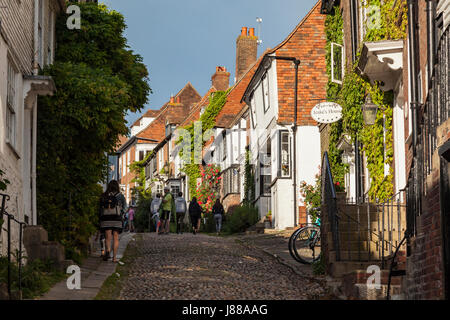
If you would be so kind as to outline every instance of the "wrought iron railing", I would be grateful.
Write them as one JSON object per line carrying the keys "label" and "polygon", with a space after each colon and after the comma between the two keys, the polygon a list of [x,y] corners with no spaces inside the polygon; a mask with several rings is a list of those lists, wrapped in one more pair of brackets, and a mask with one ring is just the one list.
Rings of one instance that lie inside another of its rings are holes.
{"label": "wrought iron railing", "polygon": [[[374,261],[381,262],[382,269],[400,246],[400,242],[406,229],[405,221],[406,205],[406,190],[402,190],[385,201],[379,202],[371,202],[368,197],[361,203],[349,203],[343,199],[337,207],[337,216],[340,221],[338,229],[338,233],[345,236],[340,236],[342,253],[340,255],[342,261]],[[353,214],[348,214],[347,210],[354,210]]]}
{"label": "wrought iron railing", "polygon": [[[7,233],[7,259],[8,263],[7,278],[7,284],[9,300],[13,298],[12,293],[11,287],[12,283],[12,273],[11,268],[12,264],[11,259],[12,252],[11,243],[11,223],[14,222],[19,225],[19,248],[18,253],[16,258],[18,266],[18,285],[19,299],[21,299],[22,285],[22,264],[23,252],[22,247],[23,231],[23,227],[27,224],[17,220],[13,215],[6,212],[6,201],[9,201],[10,197],[6,194],[0,194],[1,200],[0,217],[6,216],[6,229],[2,229]],[[4,227],[0,225],[0,229]]]}
{"label": "wrought iron railing", "polygon": [[419,144],[423,144],[425,156],[425,170],[426,174],[430,174],[433,168],[432,159],[432,155],[437,146],[437,127],[446,121],[450,116],[450,30],[450,26],[447,26],[440,39],[436,57],[436,63],[432,74],[431,81],[426,101],[423,107],[423,116],[420,125],[423,140],[419,140]]}
{"label": "wrought iron railing", "polygon": [[[399,247],[401,240],[406,229],[405,221],[406,205],[406,193],[403,189],[385,201],[372,203],[367,197],[362,203],[348,203],[346,198],[338,201],[327,153],[325,152],[322,165],[322,204],[327,206],[326,212],[330,227],[333,242],[330,250],[335,252],[336,261],[380,261],[383,268]],[[353,210],[351,214],[348,210]]]}
{"label": "wrought iron railing", "polygon": [[426,178],[433,170],[433,164],[432,157],[437,147],[437,128],[450,117],[450,26],[447,26],[439,41],[434,68],[432,72],[431,80],[426,100],[420,111],[418,129],[418,136],[416,148],[416,153],[412,159],[411,172],[408,181],[407,188],[407,231],[410,236],[414,236],[417,232],[416,225],[416,218],[421,215],[422,207],[422,197],[427,191],[424,187],[424,182]]}
{"label": "wrought iron railing", "polygon": [[340,261],[340,253],[339,230],[339,219],[337,211],[337,204],[336,193],[335,189],[330,165],[327,152],[325,152],[323,158],[322,164],[321,181],[321,203],[327,207],[326,211],[328,216],[327,217],[330,224],[333,242],[332,250],[336,251],[336,261]]}

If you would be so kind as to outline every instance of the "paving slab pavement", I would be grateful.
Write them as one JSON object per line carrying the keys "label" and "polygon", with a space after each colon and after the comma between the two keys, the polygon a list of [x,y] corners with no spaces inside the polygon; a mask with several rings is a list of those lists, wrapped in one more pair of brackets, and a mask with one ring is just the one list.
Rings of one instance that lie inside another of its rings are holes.
{"label": "paving slab pavement", "polygon": [[[99,242],[95,240],[94,247],[94,252],[87,258],[83,262],[80,268],[81,272],[81,289],[77,290],[69,290],[67,287],[67,280],[64,280],[58,283],[38,300],[89,300],[94,299],[106,279],[116,271],[117,264],[110,261],[103,261],[100,257],[101,254]],[[134,240],[134,233],[125,232],[119,235],[119,246],[117,255],[117,259],[121,259],[129,242]]]}

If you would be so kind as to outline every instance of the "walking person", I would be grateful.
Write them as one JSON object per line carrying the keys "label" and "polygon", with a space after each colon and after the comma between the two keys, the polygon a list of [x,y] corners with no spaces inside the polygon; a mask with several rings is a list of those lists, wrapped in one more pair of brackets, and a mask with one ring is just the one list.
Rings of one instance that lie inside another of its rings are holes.
{"label": "walking person", "polygon": [[135,229],[134,228],[134,216],[135,212],[133,207],[130,207],[128,211],[128,218],[129,228],[129,232],[130,232],[134,233]]}
{"label": "walking person", "polygon": [[112,180],[108,184],[106,191],[101,195],[100,200],[99,221],[100,219],[100,231],[105,233],[105,243],[106,251],[103,260],[107,261],[110,257],[111,247],[111,240],[113,240],[113,262],[118,262],[117,258],[117,254],[119,243],[119,235],[122,231],[122,217],[127,207],[125,197],[120,192],[119,184],[116,180]]}
{"label": "walking person", "polygon": [[169,234],[170,228],[170,219],[172,215],[172,214],[175,210],[175,206],[173,197],[170,191],[169,187],[166,186],[164,189],[165,194],[163,199],[162,200],[161,211],[160,209],[161,214],[162,228],[164,234]]}
{"label": "walking person", "polygon": [[160,219],[159,211],[161,204],[162,200],[161,198],[161,194],[158,193],[151,203],[150,210],[152,215],[152,219],[154,219],[155,223],[156,230],[156,234],[159,234],[159,229],[161,224]]}
{"label": "walking person", "polygon": [[196,197],[193,197],[189,205],[188,209],[191,222],[192,226],[192,231],[194,235],[199,231],[200,227],[200,220],[202,212],[202,208],[201,207],[198,203]]}
{"label": "walking person", "polygon": [[181,193],[180,191],[177,198],[175,199],[176,217],[177,228],[176,229],[177,234],[182,234],[183,232],[183,222],[186,212],[187,208],[186,201],[183,197],[182,191]]}
{"label": "walking person", "polygon": [[212,210],[212,214],[213,214],[216,226],[216,234],[219,235],[221,230],[223,217],[224,213],[224,209],[222,204],[221,204],[219,199],[216,199],[215,203],[213,206]]}

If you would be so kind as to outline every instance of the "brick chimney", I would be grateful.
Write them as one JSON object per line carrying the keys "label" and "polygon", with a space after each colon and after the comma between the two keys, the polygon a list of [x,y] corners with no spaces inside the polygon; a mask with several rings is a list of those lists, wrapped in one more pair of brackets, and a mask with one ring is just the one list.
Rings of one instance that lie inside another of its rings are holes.
{"label": "brick chimney", "polygon": [[229,81],[230,73],[228,72],[227,71],[225,67],[221,66],[217,66],[216,68],[216,72],[211,76],[212,86],[213,86],[219,91],[224,91],[228,89],[229,85]]}
{"label": "brick chimney", "polygon": [[258,38],[254,34],[254,28],[250,28],[249,33],[246,27],[242,27],[241,32],[236,41],[236,72],[235,76],[237,82],[252,64],[256,61],[257,57],[257,42]]}

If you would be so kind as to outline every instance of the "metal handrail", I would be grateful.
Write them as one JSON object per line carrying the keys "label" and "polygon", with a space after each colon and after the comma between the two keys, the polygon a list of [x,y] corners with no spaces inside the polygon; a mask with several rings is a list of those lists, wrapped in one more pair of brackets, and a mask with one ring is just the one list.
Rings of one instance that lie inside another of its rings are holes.
{"label": "metal handrail", "polygon": [[321,203],[327,205],[327,209],[328,217],[330,221],[331,225],[333,241],[333,247],[336,253],[336,261],[340,261],[340,251],[339,228],[339,218],[337,207],[336,193],[335,188],[333,182],[333,178],[327,152],[324,152],[322,163],[321,184],[321,192],[322,196]]}
{"label": "metal handrail", "polygon": [[[1,205],[1,209],[0,214],[7,217],[7,229],[5,229],[8,235],[7,244],[7,248],[8,254],[7,252],[8,266],[8,295],[10,300],[12,299],[11,290],[11,282],[12,284],[11,277],[11,221],[15,222],[19,224],[19,255],[17,258],[18,267],[19,299],[21,299],[22,285],[22,248],[23,228],[27,223],[17,220],[13,214],[9,214],[5,209],[6,200],[10,200],[10,196],[6,194],[0,194],[2,198]],[[1,225],[0,228],[4,228]]]}
{"label": "metal handrail", "polygon": [[[401,237],[401,213],[400,208],[406,207],[406,204],[400,204],[399,200],[402,193],[406,192],[406,189],[402,189],[381,203],[374,203],[377,207],[377,214],[380,214],[379,207],[382,207],[382,217],[381,226],[384,230],[380,231],[380,220],[378,216],[378,232],[372,231],[370,225],[371,218],[370,211],[370,202],[367,202],[367,225],[365,228],[360,220],[360,208],[358,204],[357,210],[358,218],[357,220],[337,207],[338,217],[340,220],[346,219],[350,234],[350,223],[355,223],[358,227],[358,257],[361,261],[361,247],[359,244],[367,241],[368,245],[368,259],[370,262],[371,252],[371,248],[370,243],[374,243],[381,242],[381,247],[378,248],[381,258],[382,267],[384,267],[385,261],[385,248],[387,248],[391,253],[399,249],[402,244],[395,244],[392,233],[395,230],[393,221],[394,211],[393,207],[397,208],[398,241]],[[367,228],[367,239],[362,241],[360,237],[361,231],[361,226],[363,231]],[[350,243],[347,245],[349,257],[350,259]],[[389,239],[385,239],[385,232],[389,233]],[[387,225],[387,231],[383,228]],[[385,217],[387,214],[387,219],[385,222]],[[376,239],[372,239],[374,235]]]}

